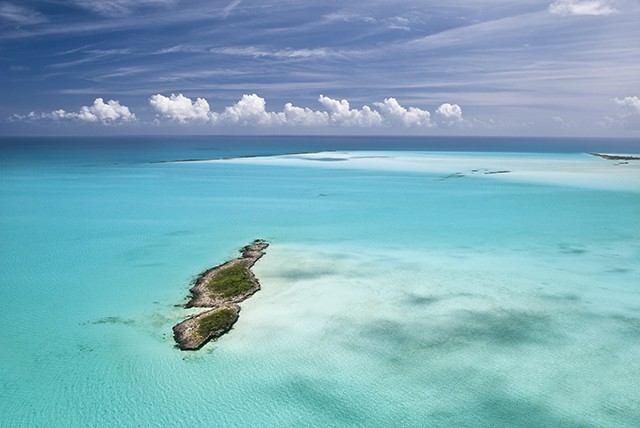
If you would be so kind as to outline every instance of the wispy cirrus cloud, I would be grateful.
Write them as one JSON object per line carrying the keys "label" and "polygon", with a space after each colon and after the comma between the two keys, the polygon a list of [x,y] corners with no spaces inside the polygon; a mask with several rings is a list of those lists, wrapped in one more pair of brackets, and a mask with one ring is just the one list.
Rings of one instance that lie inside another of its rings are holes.
{"label": "wispy cirrus cloud", "polygon": [[549,5],[549,11],[554,14],[563,15],[581,15],[604,16],[610,15],[618,12],[613,6],[613,2],[609,0],[556,0],[555,2]]}
{"label": "wispy cirrus cloud", "polygon": [[44,15],[37,11],[24,6],[18,5],[7,2],[0,4],[0,19],[11,24],[18,25],[33,25],[46,22],[49,20]]}
{"label": "wispy cirrus cloud", "polygon": [[132,53],[132,50],[128,48],[115,48],[111,49],[89,49],[80,51],[80,53],[84,55],[82,58],[70,61],[54,63],[48,66],[52,68],[67,68],[98,61],[109,59],[118,56],[128,55]]}
{"label": "wispy cirrus cloud", "polygon": [[324,22],[329,23],[335,22],[358,23],[368,24],[382,28],[409,31],[411,31],[411,19],[404,16],[387,16],[380,18],[378,18],[357,13],[341,11],[342,12],[335,12],[322,16]]}
{"label": "wispy cirrus cloud", "polygon": [[336,55],[338,53],[327,48],[315,48],[293,49],[277,49],[273,50],[263,49],[253,46],[248,46],[246,47],[235,47],[213,48],[208,50],[210,53],[214,53],[227,55],[244,56],[258,58],[262,57],[283,58],[310,58],[312,57],[319,58]]}
{"label": "wispy cirrus cloud", "polygon": [[[143,127],[145,115],[158,114],[162,123],[171,121],[148,105],[150,94],[191,94],[208,99],[211,114],[221,115],[239,101],[238,94],[259,94],[267,100],[264,111],[280,114],[288,126],[301,126],[308,119],[319,126],[348,127],[345,123],[361,121],[380,127],[397,127],[413,134],[426,127],[476,127],[477,122],[514,124],[513,133],[519,133],[518,123],[538,124],[543,133],[554,116],[576,124],[577,131],[595,127],[606,114],[613,116],[629,107],[603,102],[621,94],[637,94],[640,4],[635,0],[492,0],[480,9],[474,0],[423,3],[416,0],[349,2],[330,0],[320,3],[260,0],[189,0],[116,0],[101,2],[72,0],[68,2],[0,0],[0,5],[19,5],[20,13],[5,7],[0,30],[0,48],[5,59],[0,110],[4,116],[14,111],[27,112],[36,107],[48,112],[63,104],[72,106],[81,95],[91,100],[103,94],[124,98],[136,109]],[[248,111],[260,112],[260,100],[248,97],[237,109],[237,126],[254,121]],[[463,122],[457,122],[455,109],[441,107],[442,100],[464,108]],[[340,94],[340,98],[326,97],[324,105],[317,100],[319,94]]]}
{"label": "wispy cirrus cloud", "polygon": [[159,55],[181,53],[205,53],[209,50],[200,46],[188,45],[176,45],[172,46],[163,48],[151,53]]}
{"label": "wispy cirrus cloud", "polygon": [[[113,31],[124,32],[136,32],[153,31],[157,28],[180,24],[193,26],[212,21],[220,20],[224,8],[219,5],[212,5],[210,1],[193,0],[188,7],[181,7],[178,0],[73,0],[66,5],[73,6],[66,9],[76,11],[66,13],[60,16],[51,17],[39,11],[21,6],[16,6],[11,3],[2,3],[2,6],[9,4],[5,11],[5,20],[31,20],[30,24],[40,23],[44,24],[33,28],[15,28],[0,35],[0,40],[30,39],[50,35],[72,35],[83,34],[90,35],[108,33]],[[93,15],[90,19],[86,19],[87,12]],[[140,15],[144,13],[144,20]]]}
{"label": "wispy cirrus cloud", "polygon": [[97,1],[93,0],[73,0],[74,4],[79,7],[104,16],[112,17],[116,17],[124,15],[128,15],[132,13],[137,9],[145,7],[154,7],[171,5],[175,4],[177,0],[101,0]]}
{"label": "wispy cirrus cloud", "polygon": [[220,16],[224,19],[225,19],[230,15],[233,10],[241,4],[242,0],[232,0],[227,6],[223,8],[220,14]]}

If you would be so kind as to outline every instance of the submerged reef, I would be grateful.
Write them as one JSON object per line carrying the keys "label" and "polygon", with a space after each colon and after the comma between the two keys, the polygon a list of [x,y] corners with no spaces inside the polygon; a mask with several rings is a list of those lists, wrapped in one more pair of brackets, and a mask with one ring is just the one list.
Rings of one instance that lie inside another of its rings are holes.
{"label": "submerged reef", "polygon": [[257,240],[241,249],[241,257],[226,262],[201,273],[196,280],[194,286],[190,289],[191,299],[186,303],[185,308],[209,308],[209,310],[195,315],[179,323],[173,327],[174,337],[178,347],[183,350],[195,350],[199,349],[211,340],[215,340],[229,331],[237,320],[239,316],[240,308],[239,303],[245,300],[260,289],[260,283],[251,270],[254,264],[264,255],[264,251],[269,245],[265,240]]}

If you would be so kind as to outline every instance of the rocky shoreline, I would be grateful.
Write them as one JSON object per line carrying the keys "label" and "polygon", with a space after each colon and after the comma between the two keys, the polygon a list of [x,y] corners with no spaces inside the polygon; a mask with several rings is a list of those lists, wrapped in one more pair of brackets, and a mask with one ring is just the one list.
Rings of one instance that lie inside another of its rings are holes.
{"label": "rocky shoreline", "polygon": [[208,310],[191,317],[179,323],[173,327],[174,338],[179,349],[184,350],[198,350],[209,341],[214,340],[227,333],[238,319],[240,310],[239,303],[245,300],[260,289],[260,284],[250,268],[265,254],[264,250],[270,245],[265,240],[256,240],[251,244],[241,248],[241,257],[226,262],[201,273],[190,290],[192,298],[185,304],[185,308],[208,308]]}

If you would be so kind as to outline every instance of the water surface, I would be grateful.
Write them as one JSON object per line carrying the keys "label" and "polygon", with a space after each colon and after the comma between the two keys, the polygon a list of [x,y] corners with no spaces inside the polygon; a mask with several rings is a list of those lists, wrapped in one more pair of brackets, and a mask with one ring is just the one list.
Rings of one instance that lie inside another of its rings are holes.
{"label": "water surface", "polygon": [[[3,139],[0,170],[0,411],[5,426],[156,426],[160,425],[287,426],[638,426],[640,419],[637,385],[640,381],[640,193],[633,168],[581,154],[586,151],[634,153],[638,142],[523,140],[476,140],[269,138],[155,138],[122,139]],[[189,313],[176,305],[184,303],[191,280],[202,270],[237,255],[236,250],[257,237],[271,240],[269,251],[254,267],[264,289],[245,302],[234,331],[198,352],[181,352],[174,347],[170,327]],[[185,159],[204,159],[293,153],[297,155],[195,163],[152,163]],[[502,169],[507,158],[509,174],[483,174]],[[492,153],[469,151],[473,144]],[[561,165],[554,172],[540,165]],[[455,153],[441,153],[445,144]]]}

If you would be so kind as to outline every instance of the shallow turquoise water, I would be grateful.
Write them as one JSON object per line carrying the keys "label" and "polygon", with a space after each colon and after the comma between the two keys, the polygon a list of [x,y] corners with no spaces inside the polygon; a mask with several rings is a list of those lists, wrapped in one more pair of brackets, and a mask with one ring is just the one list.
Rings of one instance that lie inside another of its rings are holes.
{"label": "shallow turquoise water", "polygon": [[[0,165],[0,413],[2,426],[462,426],[636,426],[640,424],[640,286],[640,192],[624,192],[471,177],[445,179],[437,173],[331,167],[328,161],[320,167],[224,163],[152,163],[148,161],[193,158],[203,151],[169,144],[162,153],[125,147],[79,151],[48,150],[6,155]],[[237,249],[256,238],[266,238],[273,244],[255,268],[264,289],[246,302],[233,332],[195,354],[174,349],[170,327],[188,313],[176,305],[184,302],[191,279],[202,270],[236,255]],[[549,159],[581,157],[573,154],[548,154]],[[235,155],[256,150],[235,148],[224,153]],[[283,152],[289,142],[266,151]]]}

